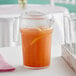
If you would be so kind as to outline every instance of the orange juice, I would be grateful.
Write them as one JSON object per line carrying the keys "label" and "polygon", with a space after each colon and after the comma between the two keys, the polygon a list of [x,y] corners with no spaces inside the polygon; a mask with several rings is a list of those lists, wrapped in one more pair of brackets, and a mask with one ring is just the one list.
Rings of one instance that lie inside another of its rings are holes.
{"label": "orange juice", "polygon": [[50,65],[50,61],[51,51],[51,43],[52,33],[53,29],[41,28],[21,28],[20,31],[21,31],[22,43],[23,57],[23,62],[24,66],[33,67],[46,67]]}

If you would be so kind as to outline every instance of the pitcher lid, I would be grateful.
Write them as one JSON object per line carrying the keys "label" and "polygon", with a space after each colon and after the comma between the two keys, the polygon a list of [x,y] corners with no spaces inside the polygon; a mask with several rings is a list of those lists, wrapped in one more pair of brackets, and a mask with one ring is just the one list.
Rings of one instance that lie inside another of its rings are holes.
{"label": "pitcher lid", "polygon": [[38,18],[36,19],[40,18],[38,19],[42,18],[40,19],[44,18],[48,19],[52,19],[53,16],[51,14],[47,14],[43,12],[38,11],[34,11],[30,10],[32,11],[27,11],[22,14],[21,17],[24,18],[29,19],[34,18],[32,19]]}

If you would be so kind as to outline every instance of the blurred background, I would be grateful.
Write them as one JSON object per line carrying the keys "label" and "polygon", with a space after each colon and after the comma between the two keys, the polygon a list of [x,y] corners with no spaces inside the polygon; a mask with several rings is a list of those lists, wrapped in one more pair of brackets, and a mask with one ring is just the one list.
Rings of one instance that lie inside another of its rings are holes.
{"label": "blurred background", "polygon": [[[53,0],[55,5],[58,6],[62,6],[68,8],[71,13],[74,12],[72,13],[76,13],[76,9],[75,11],[76,5],[76,0]],[[31,4],[50,4],[50,0],[28,0],[28,3]],[[0,4],[2,5],[3,4],[18,4],[18,0],[0,0]]]}

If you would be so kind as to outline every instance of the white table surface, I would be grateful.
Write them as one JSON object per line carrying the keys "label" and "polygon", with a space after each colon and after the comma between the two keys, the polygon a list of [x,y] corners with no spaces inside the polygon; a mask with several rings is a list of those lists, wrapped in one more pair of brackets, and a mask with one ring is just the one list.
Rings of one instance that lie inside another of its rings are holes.
{"label": "white table surface", "polygon": [[[59,35],[60,31],[57,32],[58,28],[54,33],[52,43],[52,51],[51,55],[52,55],[51,65],[50,67],[46,69],[36,70],[30,70],[23,67],[22,62],[22,54],[21,50],[22,52],[21,46],[11,47],[0,48],[0,52],[5,58],[9,64],[13,65],[16,69],[15,71],[11,72],[0,73],[0,76],[76,76],[76,73],[73,72],[66,63],[61,57],[61,47],[58,41],[61,39],[61,35],[60,33]],[[17,15],[15,16],[19,15],[19,10],[20,10],[17,5],[1,5],[0,8],[0,17],[8,17],[6,16],[10,17],[12,14],[12,16]],[[67,9],[62,7],[50,7],[49,9],[49,5],[43,5],[45,6],[41,5],[32,5],[32,7],[30,6],[28,6],[32,8],[30,9],[35,9],[37,8],[39,10],[43,9],[44,12],[46,7],[47,10],[45,11],[50,12],[48,11],[48,9],[52,11],[50,11],[52,13],[63,13],[67,12]],[[47,6],[44,8],[42,7]],[[40,7],[42,8],[39,8]]]}
{"label": "white table surface", "polygon": [[69,69],[69,67],[65,61],[61,58],[61,52],[59,51],[61,51],[59,47],[54,45],[52,45],[52,56],[51,60],[52,58],[51,62],[51,66],[49,68],[38,70],[33,70],[25,69],[27,68],[23,67],[22,62],[22,51],[21,46],[13,47],[11,47],[7,48],[9,47],[4,48],[0,48],[0,52],[5,58],[8,62],[8,63],[12,65],[17,69],[15,71],[11,72],[0,73],[0,76],[76,76],[76,72],[75,74],[71,69],[70,67]]}

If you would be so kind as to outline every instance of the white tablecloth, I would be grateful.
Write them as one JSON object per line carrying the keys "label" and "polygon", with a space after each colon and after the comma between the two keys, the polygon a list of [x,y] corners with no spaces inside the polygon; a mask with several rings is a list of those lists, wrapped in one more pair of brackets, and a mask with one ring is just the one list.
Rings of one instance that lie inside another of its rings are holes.
{"label": "white tablecloth", "polygon": [[76,73],[74,73],[64,60],[61,58],[59,48],[57,46],[53,45],[52,45],[52,51],[51,66],[49,68],[40,70],[29,70],[23,67],[22,62],[22,51],[21,46],[16,47],[12,47],[6,48],[8,47],[4,48],[0,48],[0,52],[5,58],[8,62],[8,63],[12,65],[17,69],[13,72],[10,72],[0,73],[0,76],[76,76]]}

